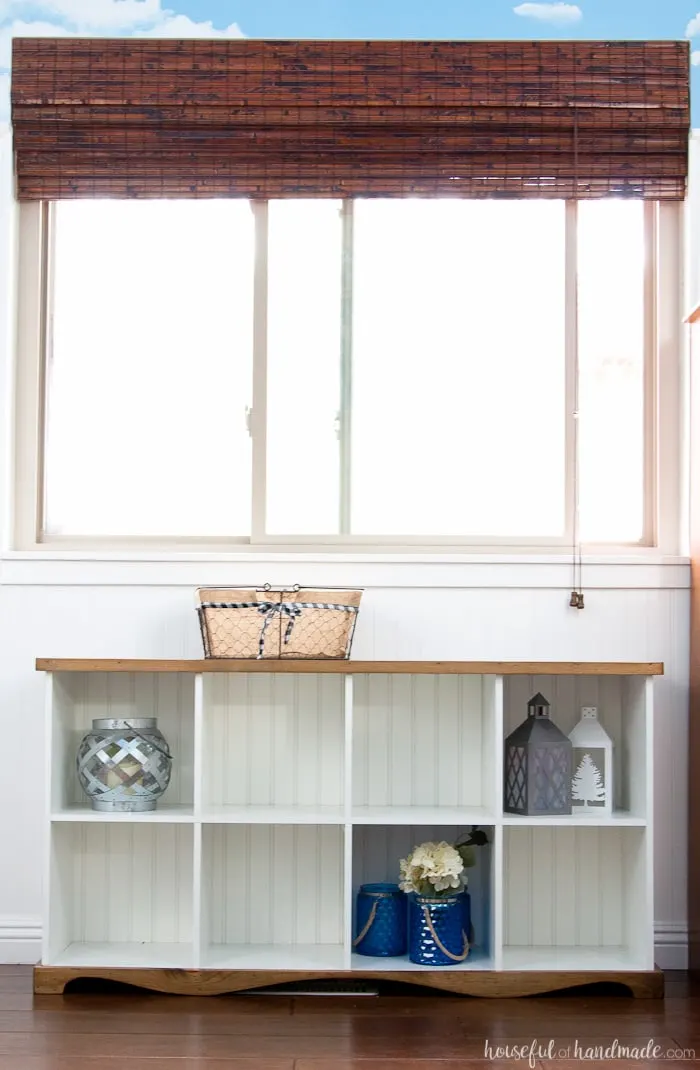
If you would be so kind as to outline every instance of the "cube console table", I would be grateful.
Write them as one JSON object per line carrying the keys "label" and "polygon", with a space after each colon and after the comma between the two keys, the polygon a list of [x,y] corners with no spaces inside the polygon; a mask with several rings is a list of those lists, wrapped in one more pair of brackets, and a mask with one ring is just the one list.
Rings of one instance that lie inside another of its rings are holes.
{"label": "cube console table", "polygon": [[[661,997],[664,977],[653,963],[653,688],[664,666],[652,663],[38,660],[36,668],[46,674],[47,791],[42,962],[34,971],[35,992],[58,994],[71,979],[102,977],[173,994],[217,994],[310,979],[388,979],[477,996],[530,995],[602,981],[619,983],[636,996]],[[486,830],[489,841],[468,873],[475,941],[465,962],[448,967],[420,967],[403,958],[372,959],[353,952],[354,900],[360,883],[398,879],[398,860],[423,839],[453,839],[474,824]],[[553,720],[568,733],[585,705],[596,705],[615,746],[615,806],[612,816],[521,817],[502,813],[503,739],[526,716],[528,699],[539,690],[550,700]],[[156,811],[140,814],[95,813],[81,792],[74,768],[78,742],[94,718],[155,716],[175,755],[171,783]]]}

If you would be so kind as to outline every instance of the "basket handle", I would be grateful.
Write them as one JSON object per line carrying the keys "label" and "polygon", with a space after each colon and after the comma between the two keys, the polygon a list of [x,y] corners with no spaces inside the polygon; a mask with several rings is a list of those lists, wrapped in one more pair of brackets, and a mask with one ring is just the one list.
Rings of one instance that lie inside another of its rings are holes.
{"label": "basket handle", "polygon": [[299,584],[272,587],[268,582],[261,587],[256,588],[256,593],[287,593],[285,592],[297,593],[301,588]]}

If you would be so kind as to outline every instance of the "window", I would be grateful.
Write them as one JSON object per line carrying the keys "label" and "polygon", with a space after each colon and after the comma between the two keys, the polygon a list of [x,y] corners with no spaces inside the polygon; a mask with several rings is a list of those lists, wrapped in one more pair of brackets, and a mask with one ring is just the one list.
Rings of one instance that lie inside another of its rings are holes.
{"label": "window", "polygon": [[[35,420],[20,420],[18,443],[18,541],[142,540],[309,544],[566,546],[577,533],[588,544],[651,544],[653,540],[653,471],[657,205],[612,200],[574,204],[560,201],[374,200],[338,201],[66,201],[22,208],[21,288],[35,284],[36,304],[21,295],[20,411],[26,414],[33,394],[27,369],[35,362]],[[28,328],[35,310],[44,329]]]}
{"label": "window", "polygon": [[352,339],[353,392],[352,396],[351,531],[361,533],[502,537],[562,537],[565,529],[565,205],[560,202],[360,201],[355,210]]}
{"label": "window", "polygon": [[638,542],[644,538],[645,430],[645,304],[646,268],[644,206],[639,202],[582,203],[578,210],[578,296],[580,447],[580,500],[581,538],[588,542]]}
{"label": "window", "polygon": [[251,450],[245,415],[252,399],[252,375],[254,226],[249,206],[235,201],[132,202],[66,201],[54,204],[52,325],[47,373],[47,412],[45,465],[45,525],[47,534],[138,536],[242,535],[251,529]]}

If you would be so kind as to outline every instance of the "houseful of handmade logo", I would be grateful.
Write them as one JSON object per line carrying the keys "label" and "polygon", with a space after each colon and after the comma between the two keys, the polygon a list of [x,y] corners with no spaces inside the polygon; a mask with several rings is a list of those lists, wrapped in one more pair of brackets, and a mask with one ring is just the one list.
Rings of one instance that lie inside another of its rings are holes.
{"label": "houseful of handmade logo", "polygon": [[608,1060],[640,1061],[665,1060],[677,1062],[696,1061],[695,1049],[683,1048],[676,1046],[668,1048],[651,1038],[644,1042],[625,1037],[623,1041],[612,1039],[599,1044],[589,1040],[533,1039],[526,1043],[500,1043],[489,1040],[485,1041],[484,1058],[491,1061],[511,1061],[525,1064],[534,1070],[539,1060],[566,1060],[588,1062]]}

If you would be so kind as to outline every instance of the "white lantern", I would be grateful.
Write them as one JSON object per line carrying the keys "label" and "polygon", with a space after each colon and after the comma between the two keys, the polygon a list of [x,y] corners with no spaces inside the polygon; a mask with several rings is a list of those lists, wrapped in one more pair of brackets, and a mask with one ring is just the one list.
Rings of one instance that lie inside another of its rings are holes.
{"label": "white lantern", "polygon": [[596,707],[582,707],[580,720],[569,735],[572,746],[572,814],[595,814],[608,816],[612,814],[614,793],[613,776],[613,742],[598,720],[598,711]]}

